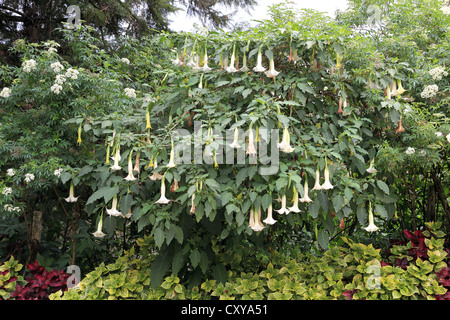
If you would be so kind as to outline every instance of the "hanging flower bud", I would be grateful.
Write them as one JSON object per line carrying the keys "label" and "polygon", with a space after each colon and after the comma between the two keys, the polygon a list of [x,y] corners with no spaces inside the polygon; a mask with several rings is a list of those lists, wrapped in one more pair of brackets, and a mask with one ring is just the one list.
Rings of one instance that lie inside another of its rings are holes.
{"label": "hanging flower bud", "polygon": [[405,130],[402,125],[402,117],[401,115],[398,123],[398,127],[395,131],[396,134],[404,132]]}
{"label": "hanging flower bud", "polygon": [[340,229],[344,229],[345,228],[345,224],[344,219],[343,217],[340,222],[339,227]]}
{"label": "hanging flower bud", "polygon": [[78,130],[78,135],[77,144],[80,145],[81,145],[82,141],[81,137],[82,129],[82,123],[80,123]]}
{"label": "hanging flower bud", "polygon": [[178,181],[178,180],[174,178],[173,181],[173,182],[170,189],[171,192],[177,192],[175,191],[179,188]]}
{"label": "hanging flower bud", "polygon": [[148,109],[147,107],[146,114],[146,128],[144,129],[151,129],[150,116],[150,114]]}
{"label": "hanging flower bud", "polygon": [[195,196],[195,192],[194,192],[191,197],[191,206],[190,213],[195,213],[195,202],[194,204]]}

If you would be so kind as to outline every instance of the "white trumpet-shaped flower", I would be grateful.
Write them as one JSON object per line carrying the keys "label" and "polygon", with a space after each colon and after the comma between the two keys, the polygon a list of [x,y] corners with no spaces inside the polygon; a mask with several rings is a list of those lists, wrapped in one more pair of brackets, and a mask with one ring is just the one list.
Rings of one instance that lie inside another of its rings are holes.
{"label": "white trumpet-shaped flower", "polygon": [[124,178],[124,180],[131,181],[137,180],[136,179],[133,174],[132,154],[133,151],[131,149],[128,161],[128,173],[127,177]]}
{"label": "white trumpet-shaped flower", "polygon": [[229,145],[230,147],[238,149],[239,148],[241,148],[241,145],[238,143],[239,133],[238,127],[237,126],[234,130],[234,138],[233,142]]}
{"label": "white trumpet-shaped flower", "polygon": [[298,200],[299,202],[298,192],[295,186],[293,186],[293,206],[288,208],[289,211],[291,212],[295,212],[297,213],[301,211],[298,207]]}
{"label": "white trumpet-shaped flower", "polygon": [[294,151],[294,148],[290,146],[290,134],[288,129],[285,125],[285,127],[283,131],[282,141],[276,145],[282,151],[286,153],[290,153]]}
{"label": "white trumpet-shaped flower", "polygon": [[320,175],[319,168],[318,165],[316,169],[315,182],[314,186],[312,190],[321,190],[322,188],[322,186],[320,184]]}
{"label": "white trumpet-shaped flower", "polygon": [[312,202],[312,199],[309,198],[308,191],[309,187],[308,186],[308,182],[306,172],[305,174],[305,178],[304,189],[304,193],[303,197],[298,200],[301,202],[305,202],[309,203]]}
{"label": "white trumpet-shaped flower", "polygon": [[275,70],[274,61],[273,56],[270,60],[270,63],[269,70],[265,72],[266,76],[270,78],[274,78],[281,72],[279,72]]}
{"label": "white trumpet-shaped flower", "polygon": [[76,202],[78,198],[74,196],[74,187],[73,182],[71,182],[70,187],[69,193],[69,197],[64,199],[67,202]]}
{"label": "white trumpet-shaped flower", "polygon": [[119,162],[121,157],[120,156],[120,150],[119,145],[117,145],[115,154],[114,159],[114,165],[110,168],[113,170],[120,170],[121,168],[121,166],[119,166]]}
{"label": "white trumpet-shaped flower", "polygon": [[325,167],[324,174],[325,180],[324,184],[320,187],[324,190],[332,189],[335,187],[331,184],[329,176],[329,172],[326,159],[325,160]]}
{"label": "white trumpet-shaped flower", "polygon": [[257,57],[257,64],[253,69],[253,71],[258,72],[262,72],[266,71],[266,68],[262,66],[262,51],[261,53],[262,46],[260,46]]}
{"label": "white trumpet-shaped flower", "polygon": [[106,235],[102,232],[102,228],[103,220],[101,216],[98,223],[97,230],[93,233],[92,233],[95,237],[100,238],[104,237]]}
{"label": "white trumpet-shaped flower", "polygon": [[246,72],[250,70],[247,65],[247,58],[245,53],[244,52],[243,61],[243,66],[238,70],[241,72]]}
{"label": "white trumpet-shaped flower", "polygon": [[253,134],[252,125],[253,121],[250,125],[248,133],[248,145],[247,149],[246,154],[252,156],[256,156],[257,153],[256,150],[254,142],[254,138]]}
{"label": "white trumpet-shaped flower", "polygon": [[267,210],[267,216],[265,220],[262,221],[265,223],[271,225],[275,224],[278,221],[273,219],[273,213],[272,215],[273,207],[271,202]]}
{"label": "white trumpet-shaped flower", "polygon": [[212,70],[213,69],[208,66],[208,59],[207,50],[205,47],[204,63],[203,68],[202,66],[202,70],[205,72],[208,72]]}
{"label": "white trumpet-shaped flower", "polygon": [[290,210],[286,208],[286,195],[283,195],[281,199],[282,207],[280,209],[276,210],[274,211],[276,211],[280,214],[289,214]]}
{"label": "white trumpet-shaped flower", "polygon": [[250,219],[249,224],[252,230],[258,232],[264,229],[264,225],[262,223],[260,219],[261,217],[261,207],[257,207],[259,208],[256,210],[251,209],[250,212]]}
{"label": "white trumpet-shaped flower", "polygon": [[366,169],[366,172],[371,173],[377,173],[377,169],[374,168],[374,159],[372,159],[370,163],[370,165],[368,169]]}
{"label": "white trumpet-shaped flower", "polygon": [[369,232],[373,232],[378,230],[378,228],[374,223],[374,217],[372,211],[371,204],[369,201],[369,225],[365,228],[364,229]]}
{"label": "white trumpet-shaped flower", "polygon": [[156,203],[163,204],[167,204],[171,202],[172,200],[167,199],[165,195],[165,180],[164,175],[161,180],[161,194],[160,199],[155,202]]}
{"label": "white trumpet-shaped flower", "polygon": [[176,59],[172,60],[172,64],[176,66],[180,66],[184,64],[183,63],[179,58],[178,51],[176,54]]}
{"label": "white trumpet-shaped flower", "polygon": [[171,139],[171,149],[169,163],[168,162],[167,167],[172,168],[176,166],[176,163],[174,161],[174,153],[175,155],[174,146],[173,139]]}
{"label": "white trumpet-shaped flower", "polygon": [[117,209],[117,194],[113,196],[112,205],[111,209],[106,208],[107,214],[111,216],[122,216],[122,213],[118,210]]}
{"label": "white trumpet-shaped flower", "polygon": [[239,71],[235,68],[234,64],[235,66],[235,45],[233,45],[233,50],[231,58],[230,64],[225,70],[229,73],[233,73]]}

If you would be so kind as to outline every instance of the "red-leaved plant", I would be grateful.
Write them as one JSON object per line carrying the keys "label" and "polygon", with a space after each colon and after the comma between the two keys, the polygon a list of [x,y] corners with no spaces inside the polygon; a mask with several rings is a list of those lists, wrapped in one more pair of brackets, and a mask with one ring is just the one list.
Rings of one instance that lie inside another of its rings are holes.
{"label": "red-leaved plant", "polygon": [[26,277],[27,284],[23,286],[17,285],[15,291],[11,293],[11,298],[18,300],[47,300],[50,294],[60,290],[67,291],[67,280],[69,276],[68,274],[61,270],[52,270],[48,271],[36,261],[26,266],[30,272],[30,276]]}

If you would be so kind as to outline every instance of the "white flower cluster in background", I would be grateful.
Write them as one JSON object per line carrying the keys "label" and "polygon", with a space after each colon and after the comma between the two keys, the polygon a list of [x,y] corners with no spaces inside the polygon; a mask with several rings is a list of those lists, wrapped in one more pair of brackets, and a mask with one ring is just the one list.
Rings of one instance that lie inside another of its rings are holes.
{"label": "white flower cluster in background", "polygon": [[125,91],[125,95],[128,97],[132,98],[136,98],[136,96],[135,89],[129,88],[125,88],[124,91]]}
{"label": "white flower cluster in background", "polygon": [[13,176],[15,175],[15,170],[13,168],[9,168],[8,170],[7,168],[7,175],[12,177]]}
{"label": "white flower cluster in background", "polygon": [[126,64],[130,64],[130,62],[128,58],[121,58],[121,61]]}
{"label": "white flower cluster in background", "polygon": [[64,169],[60,168],[55,170],[54,171],[54,175],[58,177],[60,177],[63,170]]}
{"label": "white flower cluster in background", "polygon": [[450,6],[445,5],[441,7],[441,11],[445,14],[450,15]]}
{"label": "white flower cluster in background", "polygon": [[446,77],[448,74],[448,72],[446,72],[444,67],[440,66],[439,66],[430,70],[429,73],[435,81],[436,80],[442,80],[443,76]]}
{"label": "white flower cluster in background", "polygon": [[423,98],[430,98],[435,96],[438,91],[439,90],[437,85],[435,84],[431,85],[425,86],[424,90],[422,91],[421,96]]}
{"label": "white flower cluster in background", "polygon": [[68,68],[66,72],[65,77],[69,78],[73,80],[79,79],[78,78],[79,71],[75,69],[71,68]]}
{"label": "white flower cluster in background", "polygon": [[8,187],[5,187],[2,192],[2,194],[6,196],[6,195],[10,195],[12,192],[12,188]]}
{"label": "white flower cluster in background", "polygon": [[10,204],[5,204],[4,206],[4,210],[10,212],[19,212],[22,210],[18,207],[14,207]]}
{"label": "white flower cluster in background", "polygon": [[58,73],[64,69],[64,66],[59,62],[55,62],[50,65],[54,72],[57,73]]}
{"label": "white flower cluster in background", "polygon": [[58,94],[62,91],[62,85],[61,85],[57,83],[55,83],[55,84],[50,87],[52,88],[50,88],[53,93]]}
{"label": "white flower cluster in background", "polygon": [[4,87],[0,93],[0,97],[6,98],[10,97],[12,92],[10,88],[6,87]]}
{"label": "white flower cluster in background", "polygon": [[22,63],[22,67],[24,71],[24,72],[28,73],[36,69],[36,65],[37,65],[35,60],[31,59],[29,60],[27,60]]}
{"label": "white flower cluster in background", "polygon": [[34,174],[30,173],[26,173],[28,174],[25,174],[25,182],[29,183],[30,182],[35,179],[35,178]]}
{"label": "white flower cluster in background", "polygon": [[415,153],[415,149],[411,147],[408,147],[406,151],[405,152],[406,154],[411,155]]}

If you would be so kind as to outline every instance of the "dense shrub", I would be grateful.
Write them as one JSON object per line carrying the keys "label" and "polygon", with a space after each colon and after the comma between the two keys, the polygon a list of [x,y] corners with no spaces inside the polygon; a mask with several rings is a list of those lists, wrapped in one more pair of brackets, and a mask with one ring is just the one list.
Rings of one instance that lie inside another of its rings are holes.
{"label": "dense shrub", "polygon": [[[239,300],[258,299],[297,299],[301,300],[336,299],[448,299],[449,277],[448,250],[444,248],[444,233],[439,231],[440,223],[427,223],[427,230],[413,232],[405,231],[406,242],[400,242],[393,245],[385,251],[380,248],[356,242],[350,239],[344,238],[345,245],[332,248],[319,257],[308,254],[299,256],[294,259],[275,254],[272,261],[262,270],[251,272],[245,270],[241,272],[229,271],[227,280],[222,283],[215,280],[204,281],[200,286],[189,287],[181,283],[179,278],[173,274],[165,279],[161,285],[154,290],[150,285],[150,276],[148,270],[151,259],[136,259],[134,248],[114,263],[107,265],[102,264],[83,279],[76,288],[51,295],[51,299],[201,299],[209,300],[216,299],[234,299]],[[147,251],[146,246],[152,242],[148,237],[139,241],[142,250]]]}

